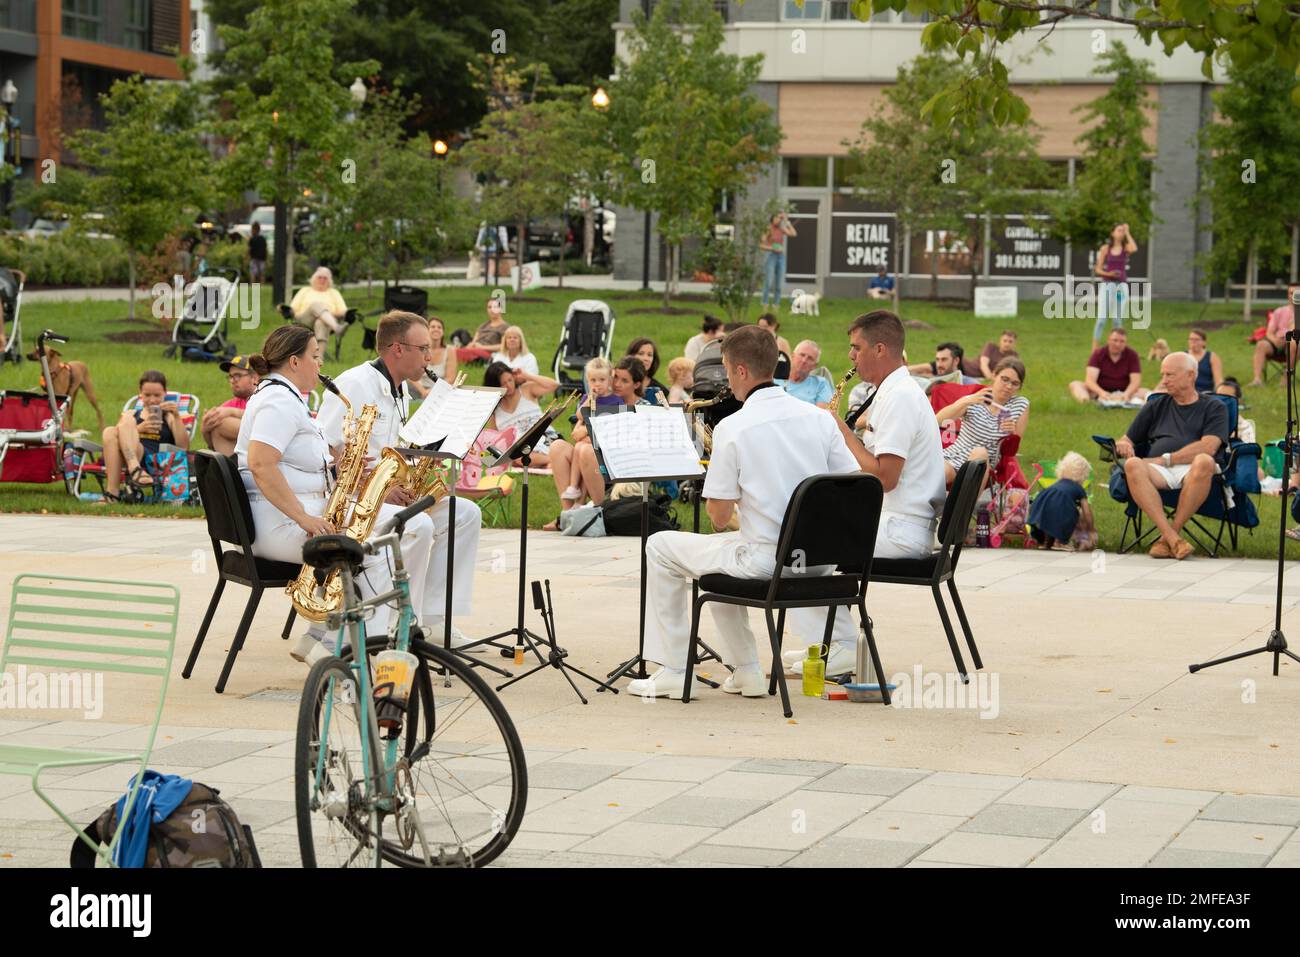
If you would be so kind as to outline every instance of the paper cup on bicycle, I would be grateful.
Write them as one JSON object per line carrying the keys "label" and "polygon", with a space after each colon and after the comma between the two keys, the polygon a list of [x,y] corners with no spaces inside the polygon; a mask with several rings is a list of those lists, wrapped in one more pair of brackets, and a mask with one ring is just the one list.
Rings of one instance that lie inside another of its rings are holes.
{"label": "paper cup on bicycle", "polygon": [[416,656],[410,653],[393,650],[385,650],[376,655],[376,667],[374,685],[376,689],[386,685],[392,685],[391,699],[393,703],[404,709],[407,702],[418,662]]}

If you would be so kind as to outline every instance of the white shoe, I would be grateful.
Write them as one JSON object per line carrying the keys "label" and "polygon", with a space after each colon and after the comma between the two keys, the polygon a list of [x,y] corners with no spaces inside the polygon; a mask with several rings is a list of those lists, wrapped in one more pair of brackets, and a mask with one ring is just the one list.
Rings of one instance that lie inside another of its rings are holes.
{"label": "white shoe", "polygon": [[582,490],[575,486],[568,486],[561,494],[561,499],[569,501],[579,501],[583,496]]}
{"label": "white shoe", "polygon": [[[445,638],[445,620],[439,617],[430,619],[429,626],[423,629],[426,637],[426,641],[439,646],[443,645]],[[467,636],[457,627],[453,624],[450,631],[451,639],[451,647],[455,649],[464,647],[480,640]]]}
{"label": "white shoe", "polygon": [[[829,676],[856,672],[856,647],[845,644],[833,642],[826,663],[825,676]],[[793,664],[791,670],[797,676],[802,676],[803,670],[803,662],[806,658],[806,654]]]}
{"label": "white shoe", "polygon": [[655,698],[660,697],[681,700],[684,694],[685,680],[685,671],[672,671],[662,668],[645,679],[637,679],[630,682],[627,688],[628,693],[646,698]]}
{"label": "white shoe", "polygon": [[328,657],[333,653],[310,631],[305,633],[297,639],[290,651],[291,657],[298,661],[311,665],[324,657]]}
{"label": "white shoe", "polygon": [[738,668],[726,679],[721,688],[723,692],[730,694],[739,694],[745,697],[759,697],[766,696],[768,691],[768,682],[763,673],[762,668],[757,665],[751,665]]}

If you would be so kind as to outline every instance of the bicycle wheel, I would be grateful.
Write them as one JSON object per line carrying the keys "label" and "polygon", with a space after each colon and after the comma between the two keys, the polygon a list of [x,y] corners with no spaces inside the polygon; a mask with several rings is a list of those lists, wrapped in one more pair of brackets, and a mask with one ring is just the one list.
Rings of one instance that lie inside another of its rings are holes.
{"label": "bicycle wheel", "polygon": [[[295,753],[295,803],[301,858],[304,867],[373,867],[376,862],[378,815],[365,804],[367,771],[362,758],[364,719],[354,675],[347,664],[335,656],[316,662],[308,675],[300,702]],[[328,715],[328,726],[322,736],[323,716]]]}
{"label": "bicycle wheel", "polygon": [[[386,816],[381,847],[385,861],[407,867],[481,867],[491,862],[511,843],[526,810],[527,772],[523,749],[513,723],[498,696],[463,659],[423,640],[414,640],[407,649],[420,661],[402,729],[394,785],[397,799],[395,813]],[[388,646],[385,638],[367,640],[367,653],[370,657]]]}

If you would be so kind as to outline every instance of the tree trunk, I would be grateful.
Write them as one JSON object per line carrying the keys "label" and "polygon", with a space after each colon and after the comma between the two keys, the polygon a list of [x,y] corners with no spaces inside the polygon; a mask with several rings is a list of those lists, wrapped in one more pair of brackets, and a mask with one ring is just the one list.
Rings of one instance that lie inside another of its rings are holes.
{"label": "tree trunk", "polygon": [[514,291],[519,292],[521,288],[523,275],[522,271],[523,265],[526,260],[527,240],[526,232],[528,219],[525,217],[517,220],[516,226],[518,234],[517,241],[516,264],[517,269],[516,274],[517,278]]}
{"label": "tree trunk", "polygon": [[136,255],[134,250],[128,250],[129,315],[129,319],[135,320],[136,295]]}
{"label": "tree trunk", "polygon": [[1257,240],[1253,235],[1249,244],[1245,288],[1243,300],[1243,318],[1250,319],[1253,303],[1253,295],[1256,278]]}
{"label": "tree trunk", "polygon": [[[973,240],[970,246],[971,253],[970,264],[970,280],[969,300],[968,304],[972,311],[974,310],[975,292],[982,263],[982,242],[978,240]],[[983,227],[982,220],[977,220],[977,229],[982,231]]]}
{"label": "tree trunk", "polygon": [[594,254],[595,226],[594,205],[588,200],[585,204],[583,216],[583,261],[587,267],[591,267],[593,262]]}
{"label": "tree trunk", "polygon": [[276,304],[287,303],[289,298],[288,291],[292,282],[287,276],[287,262],[285,237],[288,231],[286,203],[277,199],[274,204],[274,230],[275,246],[273,256],[273,296]]}
{"label": "tree trunk", "polygon": [[933,240],[930,255],[930,293],[929,297],[931,301],[937,301],[938,297],[938,273],[937,262],[938,264],[939,239],[937,230],[930,230],[933,235]]}
{"label": "tree trunk", "polygon": [[665,249],[666,256],[663,307],[666,311],[670,306],[671,297],[675,290],[675,244],[666,244]]}
{"label": "tree trunk", "polygon": [[900,229],[896,222],[892,235],[892,259],[894,284],[892,292],[893,313],[901,318],[900,303],[901,269],[901,260],[899,254],[899,235]]}

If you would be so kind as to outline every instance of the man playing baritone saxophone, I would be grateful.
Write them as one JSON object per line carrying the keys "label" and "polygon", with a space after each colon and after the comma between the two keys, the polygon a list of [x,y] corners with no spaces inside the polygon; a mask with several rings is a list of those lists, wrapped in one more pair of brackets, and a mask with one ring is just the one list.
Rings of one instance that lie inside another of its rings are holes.
{"label": "man playing baritone saxophone", "polygon": [[[358,412],[366,403],[375,405],[378,411],[368,442],[368,455],[378,462],[383,448],[402,446],[398,433],[409,417],[411,396],[406,381],[420,378],[433,348],[427,321],[412,312],[390,311],[377,325],[376,346],[379,358],[341,373],[334,382]],[[449,502],[445,496],[430,512],[416,517],[408,524],[402,552],[411,577],[411,596],[420,622],[432,641],[439,641],[445,626]],[[469,614],[482,517],[477,505],[463,497],[457,501],[453,606],[453,615]],[[345,409],[339,398],[327,394],[317,420],[332,448],[340,446]],[[414,499],[401,487],[393,489],[378,522],[386,521],[388,511],[410,504]],[[471,643],[458,629],[452,628],[453,647]]]}
{"label": "man playing baritone saxophone", "polygon": [[[860,440],[836,413],[834,423],[861,470],[880,478],[884,494],[874,554],[876,558],[923,558],[935,549],[936,517],[945,500],[945,477],[941,438],[936,418],[922,389],[913,380],[904,362],[905,329],[895,314],[882,310],[860,316],[850,325],[850,357],[860,378],[880,384],[870,410],[870,428]],[[846,673],[855,667],[857,628],[850,614],[838,608],[825,671],[827,675]],[[803,652],[783,653],[786,664],[801,675]]]}
{"label": "man playing baritone saxophone", "polygon": [[[720,573],[743,578],[769,578],[775,573],[776,547],[786,507],[800,481],[817,474],[857,472],[858,468],[831,415],[785,392],[772,381],[779,354],[774,336],[757,326],[744,326],[728,334],[722,343],[722,358],[732,392],[744,406],[718,423],[713,432],[712,454],[703,492],[713,526],[724,529],[739,505],[740,531],[705,535],[665,530],[649,537],[646,551],[648,571],[645,657],[663,665],[653,676],[631,682],[628,691],[644,696],[682,698],[689,643],[692,581],[706,574]],[[768,692],[745,608],[713,602],[710,607],[720,634],[723,657],[735,670],[722,687],[725,692],[754,698]],[[825,609],[803,609],[790,613],[805,633],[818,632],[825,620]],[[803,574],[830,574],[832,567],[805,568]]]}

